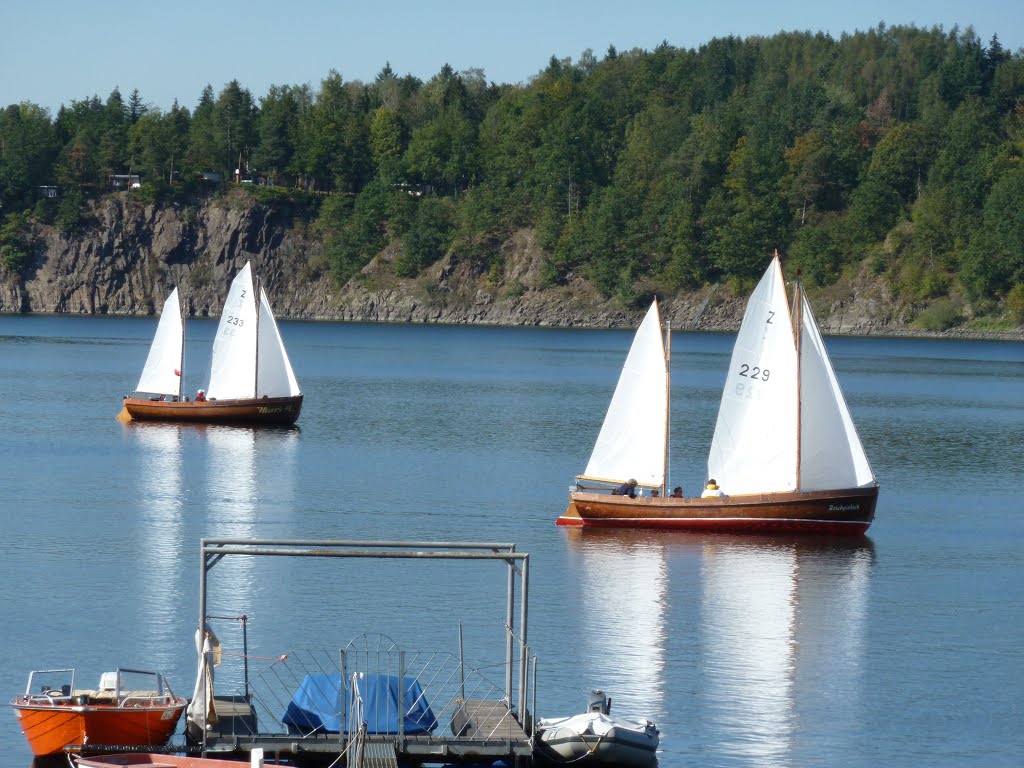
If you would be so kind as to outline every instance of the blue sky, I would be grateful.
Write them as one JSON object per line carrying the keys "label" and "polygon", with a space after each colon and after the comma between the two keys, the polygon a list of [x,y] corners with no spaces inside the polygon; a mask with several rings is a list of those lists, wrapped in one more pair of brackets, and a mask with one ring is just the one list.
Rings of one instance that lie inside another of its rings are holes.
{"label": "blue sky", "polygon": [[593,0],[566,2],[555,0],[447,0],[332,2],[325,0],[165,0],[159,3],[148,0],[6,0],[0,13],[0,107],[23,101],[38,103],[55,113],[60,104],[97,95],[104,101],[116,86],[126,98],[136,88],[146,103],[165,111],[175,99],[191,110],[207,83],[217,92],[235,78],[258,99],[273,85],[311,84],[315,89],[332,67],[346,80],[371,81],[387,61],[396,72],[429,80],[446,62],[458,71],[481,68],[488,80],[503,83],[528,82],[554,56],[576,60],[588,47],[601,59],[610,44],[620,50],[651,49],[664,40],[676,47],[694,48],[717,36],[769,36],[780,31],[823,31],[834,35],[872,28],[879,24],[973,28],[985,43],[995,34],[1011,52],[1024,47],[1024,2],[1007,0],[908,0],[809,3],[805,0],[700,0]]}

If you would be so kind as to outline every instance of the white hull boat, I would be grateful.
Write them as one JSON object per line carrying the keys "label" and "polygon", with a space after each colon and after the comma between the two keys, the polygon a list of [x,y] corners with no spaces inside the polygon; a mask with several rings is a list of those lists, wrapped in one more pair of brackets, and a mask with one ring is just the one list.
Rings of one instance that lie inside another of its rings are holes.
{"label": "white hull boat", "polygon": [[633,721],[610,716],[610,700],[602,697],[599,705],[591,704],[591,711],[568,717],[539,720],[537,724],[537,740],[539,756],[554,764],[569,762],[585,765],[609,765],[627,768],[646,768],[657,764],[656,752],[659,742],[659,732],[654,723],[647,720]]}

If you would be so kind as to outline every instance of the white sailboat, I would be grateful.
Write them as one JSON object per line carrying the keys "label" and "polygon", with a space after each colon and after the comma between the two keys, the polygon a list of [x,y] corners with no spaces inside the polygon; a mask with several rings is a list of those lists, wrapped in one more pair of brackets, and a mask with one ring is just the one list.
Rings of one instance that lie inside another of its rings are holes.
{"label": "white sailboat", "polygon": [[[667,458],[669,342],[662,340],[656,302],[651,307],[634,340],[586,473],[578,477],[567,511],[556,521],[562,525],[639,526],[746,531],[808,531],[834,533],[863,533],[873,520],[878,487],[808,304],[797,284],[793,310],[789,307],[779,259],[776,255],[750,298],[732,355],[708,462],[708,474],[727,495],[716,498],[666,498],[665,477]],[[610,495],[611,488],[585,484],[589,481],[615,485],[630,480],[659,490],[659,497]],[[660,427],[655,425],[655,414],[662,415]]]}
{"label": "white sailboat", "polygon": [[153,394],[174,399],[181,399],[181,371],[183,364],[184,330],[177,289],[176,287],[165,301],[158,324],[140,379],[135,392]]}
{"label": "white sailboat", "polygon": [[664,487],[669,410],[668,388],[669,384],[666,348],[662,338],[660,315],[656,299],[650,307],[636,333],[626,359],[604,421],[585,471],[577,480],[619,484],[629,479],[636,479],[639,487],[660,488]]}
{"label": "white sailboat", "polygon": [[[299,416],[303,399],[264,289],[255,287],[250,263],[246,263],[233,280],[222,313],[213,345],[210,381],[203,400],[189,401],[180,397],[181,360],[180,351],[177,370],[178,388],[170,398],[130,396],[125,398],[124,411],[133,419],[197,421],[223,423],[260,423],[293,424]],[[181,317],[175,289],[165,306],[150,355],[157,354],[159,372],[154,373],[151,385],[144,370],[143,377],[148,386],[163,386],[160,376],[166,376],[165,360],[169,358],[174,314],[180,329]],[[163,396],[162,390],[143,389],[141,383],[137,392],[153,392]],[[168,318],[168,330],[164,331],[164,317]]]}

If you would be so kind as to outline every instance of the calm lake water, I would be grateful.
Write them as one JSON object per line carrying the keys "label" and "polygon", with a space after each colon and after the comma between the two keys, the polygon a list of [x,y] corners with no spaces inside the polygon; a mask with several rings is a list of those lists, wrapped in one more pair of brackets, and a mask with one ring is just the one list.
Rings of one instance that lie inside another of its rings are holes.
{"label": "calm lake water", "polygon": [[[1024,751],[1024,344],[997,342],[828,338],[828,346],[881,487],[876,520],[866,538],[847,541],[670,533],[568,531],[554,526],[574,475],[584,467],[632,336],[631,332],[341,324],[281,323],[281,330],[307,401],[296,431],[122,424],[114,417],[137,380],[155,324],[153,319],[0,317],[0,444],[2,619],[0,685],[8,700],[23,689],[29,670],[75,666],[86,679],[119,665],[163,670],[179,693],[191,695],[201,537],[508,541],[530,555],[529,642],[538,659],[538,715],[550,718],[582,711],[590,688],[603,688],[613,699],[613,713],[652,719],[662,730],[660,766],[1017,766]],[[488,654],[504,618],[504,569],[417,563],[285,561],[227,563],[209,612],[249,616],[249,652],[271,658],[297,647],[339,648],[363,632],[384,632],[409,649],[456,651],[461,622],[468,650]],[[674,333],[671,482],[692,493],[701,483],[732,339],[731,335]],[[190,321],[184,381],[190,394],[206,383],[213,321]],[[0,765],[28,766],[32,758],[10,710],[0,720]],[[240,651],[237,631],[220,631],[227,652]]]}

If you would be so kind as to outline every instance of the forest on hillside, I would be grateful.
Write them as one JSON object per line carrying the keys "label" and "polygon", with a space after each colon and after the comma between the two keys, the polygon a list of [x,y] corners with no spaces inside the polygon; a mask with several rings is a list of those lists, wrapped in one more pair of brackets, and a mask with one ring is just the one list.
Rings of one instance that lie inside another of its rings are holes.
{"label": "forest on hillside", "polygon": [[528,84],[494,84],[479,70],[457,72],[447,65],[427,82],[384,66],[372,83],[345,80],[333,69],[318,85],[275,85],[258,98],[237,81],[204,90],[192,111],[176,103],[167,112],[148,106],[140,92],[82,99],[61,107],[56,115],[33,103],[10,104],[0,114],[0,260],[9,272],[23,271],[31,261],[31,222],[44,221],[69,232],[89,225],[88,200],[110,192],[112,175],[139,175],[141,186],[128,192],[146,201],[184,204],[211,190],[201,180],[246,184],[260,205],[285,205],[323,246],[320,265],[343,284],[388,246],[398,255],[389,264],[397,277],[414,277],[446,253],[497,283],[504,273],[500,244],[518,229],[531,227],[544,251],[543,281],[552,286],[581,278],[627,305],[719,281],[745,286],[762,272],[768,254],[777,248],[809,285],[830,285],[852,270],[869,270],[901,297],[942,307],[935,324],[951,324],[964,313],[1024,324],[1024,51],[1007,52],[995,37],[984,44],[972,30],[880,26],[840,38],[810,32],[712,40],[695,50],[661,44],[653,50],[585,52],[575,61],[553,57]]}

